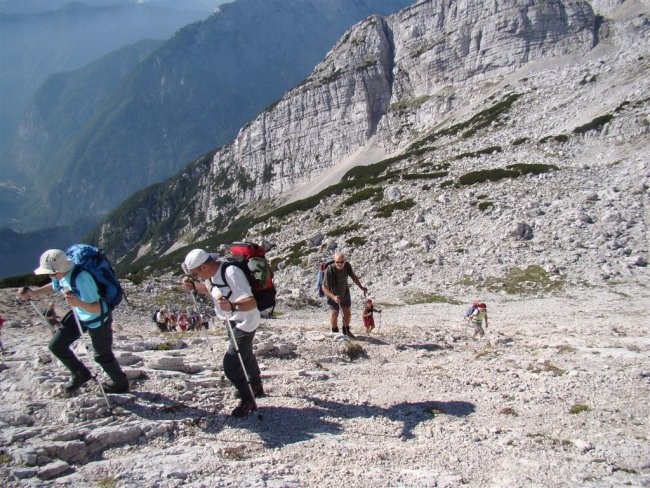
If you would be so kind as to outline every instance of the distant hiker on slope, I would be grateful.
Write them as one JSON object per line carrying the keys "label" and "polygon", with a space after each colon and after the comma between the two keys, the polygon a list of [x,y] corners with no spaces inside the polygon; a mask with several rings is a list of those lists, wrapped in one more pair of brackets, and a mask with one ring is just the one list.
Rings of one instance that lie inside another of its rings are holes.
{"label": "distant hiker on slope", "polygon": [[354,335],[350,331],[351,307],[351,301],[350,290],[348,284],[348,276],[362,290],[365,296],[367,293],[367,288],[363,287],[355,273],[353,272],[351,264],[346,259],[344,253],[336,253],[334,257],[334,262],[328,266],[325,272],[322,287],[324,294],[328,297],[327,302],[330,307],[330,320],[331,330],[334,334],[339,332],[338,325],[338,316],[341,309],[343,310],[342,327],[344,335],[354,339]]}
{"label": "distant hiker on slope", "polygon": [[156,312],[156,324],[160,332],[169,332],[167,315],[165,306],[163,307]]}
{"label": "distant hiker on slope", "polygon": [[469,323],[473,324],[474,328],[474,333],[472,337],[476,337],[477,335],[481,337],[485,336],[485,332],[481,325],[485,322],[485,329],[489,328],[488,327],[488,321],[487,308],[485,303],[479,303],[477,307],[467,319]]}
{"label": "distant hiker on slope", "polygon": [[478,307],[480,303],[480,302],[476,300],[475,299],[467,309],[465,313],[464,318],[466,320],[471,316]]}
{"label": "distant hiker on slope", "polygon": [[167,327],[169,331],[173,331],[173,332],[177,331],[177,315],[175,310],[171,310],[169,314],[167,316]]}
{"label": "distant hiker on slope", "polygon": [[[62,250],[50,249],[40,256],[40,266],[33,272],[38,275],[48,274],[52,282],[35,289],[23,288],[19,294],[20,300],[30,300],[56,292],[64,291],[66,303],[72,308],[61,321],[61,326],[53,335],[48,345],[49,349],[72,374],[72,378],[65,388],[69,394],[75,391],[92,378],[91,372],[76,356],[70,348],[71,344],[80,338],[79,326],[76,322],[75,312],[81,324],[82,330],[90,335],[95,355],[94,359],[103,369],[112,381],[112,383],[103,385],[105,393],[122,393],[128,391],[129,387],[128,379],[114,356],[112,349],[113,338],[111,310],[100,297],[97,285],[91,274],[78,268],[78,274],[74,272],[75,266]],[[77,296],[71,289],[76,289]]]}
{"label": "distant hiker on slope", "polygon": [[0,351],[3,351],[4,353],[4,348],[2,340],[2,331],[5,321],[4,317],[0,316]]}
{"label": "distant hiker on slope", "polygon": [[[225,284],[222,280],[222,267],[226,264],[202,249],[194,249],[188,253],[182,266],[185,274],[198,276],[204,283],[195,283],[186,276],[182,282],[184,290],[188,292],[196,291],[211,298],[215,306],[215,311],[219,318],[230,321],[234,337],[231,341],[228,349],[223,358],[223,368],[225,376],[230,380],[237,390],[241,399],[240,404],[230,413],[234,417],[245,417],[256,408],[255,400],[251,395],[251,390],[255,397],[265,396],[259,366],[253,351],[253,340],[260,321],[260,313],[246,276],[242,270],[233,265],[227,266],[224,273]],[[239,357],[233,345],[232,340],[236,341]],[[240,358],[246,368],[246,374],[241,367]],[[250,388],[246,378],[250,380]]]}

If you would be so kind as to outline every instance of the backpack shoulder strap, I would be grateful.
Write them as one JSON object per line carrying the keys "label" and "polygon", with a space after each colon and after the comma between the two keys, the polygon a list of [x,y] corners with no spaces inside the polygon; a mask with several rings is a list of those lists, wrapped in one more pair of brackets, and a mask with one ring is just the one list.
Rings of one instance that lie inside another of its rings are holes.
{"label": "backpack shoulder strap", "polygon": [[221,284],[213,282],[211,277],[209,281],[211,288],[218,287],[226,287],[230,289],[230,292],[224,298],[228,299],[232,293],[232,290],[230,286],[227,281],[225,274],[227,267],[235,263],[224,260],[223,259],[220,263],[220,270],[221,270],[220,274],[222,283]]}
{"label": "backpack shoulder strap", "polygon": [[[111,310],[105,298],[100,295],[99,300],[101,313],[96,318],[88,320],[80,320],[81,325],[87,326],[89,324],[99,322],[103,325],[106,319],[111,316]],[[76,283],[78,276],[82,270],[81,266],[75,265],[70,278],[71,291],[77,296],[79,296],[79,291]],[[92,273],[89,273],[96,285],[97,287],[97,282]]]}
{"label": "backpack shoulder strap", "polygon": [[332,261],[328,263],[327,264],[324,273],[328,278],[328,282],[336,279],[334,271],[334,262]]}
{"label": "backpack shoulder strap", "polygon": [[79,266],[75,265],[71,274],[70,281],[71,291],[77,296],[79,296],[79,291],[76,285],[77,278],[80,272],[81,272],[81,268]]}

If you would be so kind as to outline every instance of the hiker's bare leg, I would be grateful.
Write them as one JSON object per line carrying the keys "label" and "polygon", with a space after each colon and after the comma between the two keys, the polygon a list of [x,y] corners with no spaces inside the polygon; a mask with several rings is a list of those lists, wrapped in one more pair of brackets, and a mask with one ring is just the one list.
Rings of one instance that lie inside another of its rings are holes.
{"label": "hiker's bare leg", "polygon": [[332,329],[336,329],[337,328],[338,316],[338,311],[331,309],[330,318],[330,324]]}
{"label": "hiker's bare leg", "polygon": [[342,307],[343,311],[343,320],[342,318],[343,327],[348,328],[349,328],[351,319],[351,307]]}

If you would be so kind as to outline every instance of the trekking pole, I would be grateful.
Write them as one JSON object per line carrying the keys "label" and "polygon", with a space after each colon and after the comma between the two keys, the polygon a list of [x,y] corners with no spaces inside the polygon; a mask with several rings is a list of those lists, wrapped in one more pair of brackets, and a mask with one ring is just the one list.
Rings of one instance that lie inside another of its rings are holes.
{"label": "trekking pole", "polygon": [[254,410],[257,414],[257,418],[261,421],[262,416],[259,411],[252,386],[250,380],[248,373],[246,370],[242,357],[235,338],[233,329],[229,319],[229,315],[230,314],[226,313],[226,318],[224,319],[232,345],[238,357],[242,370],[244,374],[254,407]]}
{"label": "trekking pole", "polygon": [[[224,320],[232,346],[237,355],[251,396],[254,407],[254,411],[257,412],[257,418],[261,421],[261,414],[258,409],[257,403],[255,399],[255,395],[252,387],[248,373],[246,370],[240,351],[235,338],[233,329],[230,320],[230,314],[224,311],[225,316]],[[217,290],[217,301],[222,298],[222,294]],[[215,305],[215,311],[219,317],[219,315],[216,303]]]}
{"label": "trekking pole", "polygon": [[218,358],[215,349],[214,345],[214,341],[211,341],[208,331],[202,325],[199,321],[201,316],[199,313],[199,308],[197,300],[195,294],[197,291],[193,281],[187,276],[183,278],[183,282],[188,282],[192,284],[194,291],[189,292],[194,305],[194,309],[197,314],[197,322],[195,325],[195,331],[200,333],[199,330],[202,329],[203,331],[203,335],[207,343],[210,348],[213,355],[214,363],[214,367],[216,371],[218,362]]}
{"label": "trekking pole", "polygon": [[[182,281],[185,283],[190,282],[194,291],[187,291],[190,295],[192,302],[194,306],[194,310],[197,315],[196,320],[198,321],[200,318],[199,310],[199,306],[197,301],[196,296],[197,291],[193,280],[187,276],[185,276]],[[194,328],[194,332],[198,332],[202,325],[203,324],[195,323]],[[208,335],[206,328],[204,329],[204,335],[207,339]]]}
{"label": "trekking pole", "polygon": [[[90,360],[91,351],[94,357],[95,355],[94,349],[89,345],[84,336],[83,330],[79,319],[76,311],[74,307],[70,307],[72,312],[79,332],[87,354]],[[112,414],[112,409],[109,401],[105,392],[102,384],[97,375],[93,375],[93,376],[97,383],[108,408],[110,414]],[[66,290],[61,290],[64,295],[66,295]]]}
{"label": "trekking pole", "polygon": [[34,302],[30,298],[29,302],[40,317],[43,321],[48,327],[52,333],[56,332],[56,328],[51,324],[50,323],[45,316],[38,308]]}

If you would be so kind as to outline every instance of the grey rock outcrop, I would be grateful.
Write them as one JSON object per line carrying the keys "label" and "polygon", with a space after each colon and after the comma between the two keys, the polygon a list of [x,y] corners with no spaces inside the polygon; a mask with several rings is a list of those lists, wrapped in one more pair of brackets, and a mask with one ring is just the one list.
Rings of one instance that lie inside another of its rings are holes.
{"label": "grey rock outcrop", "polygon": [[[242,130],[231,145],[215,154],[210,172],[202,177],[202,198],[195,200],[195,204],[220,201],[228,194],[236,206],[281,194],[325,171],[376,136],[375,142],[390,152],[417,136],[452,110],[457,110],[459,101],[453,102],[454,87],[470,84],[478,77],[493,77],[512,71],[533,60],[589,51],[595,44],[595,18],[588,2],[555,0],[533,5],[516,0],[501,0],[488,9],[482,0],[464,2],[446,1],[422,1],[388,18],[374,16],[358,24],[340,40],[304,83],[284,96],[273,109],[263,113]],[[251,184],[219,189],[212,184],[213,178],[222,173]],[[208,222],[229,212],[229,206],[209,205],[205,215]],[[412,129],[399,131],[399,127]],[[268,179],[262,176],[271,173]]]}
{"label": "grey rock outcrop", "polygon": [[[563,280],[597,282],[642,275],[647,258],[649,166],[647,78],[648,8],[638,1],[627,2],[608,17],[596,17],[588,2],[574,1],[535,3],[507,0],[495,2],[420,2],[390,17],[372,17],[356,25],[335,46],[307,80],[241,130],[234,142],[189,168],[169,185],[177,192],[191,185],[195,197],[178,205],[178,200],[160,195],[154,212],[139,211],[127,233],[110,220],[101,231],[102,244],[127,257],[161,254],[222,230],[240,216],[253,217],[316,193],[324,181],[333,185],[356,164],[354,176],[331,193],[324,192],[306,206],[307,211],[289,211],[253,226],[246,237],[276,244],[267,256],[277,264],[279,290],[312,290],[315,265],[339,249],[368,268],[364,277],[375,286],[429,289],[437,283],[449,290],[461,283],[497,286],[513,270],[546,271],[549,287]],[[165,219],[171,232],[152,236],[146,233],[149,225]],[[281,296],[291,301],[312,299],[281,291]],[[395,256],[400,256],[400,266],[389,266]],[[296,254],[305,257],[296,267]]]}
{"label": "grey rock outcrop", "polygon": [[171,235],[156,237],[152,252],[159,252],[181,235],[187,236],[205,229],[220,228],[232,218],[233,210],[251,202],[285,195],[298,185],[311,181],[372,140],[388,154],[419,137],[432,126],[465,112],[466,91],[477,81],[506,74],[530,62],[573,53],[582,55],[592,49],[597,40],[595,15],[587,2],[554,0],[533,5],[519,0],[500,0],[487,7],[482,0],[464,2],[446,1],[422,1],[389,17],[373,16],[359,23],[342,37],[304,83],[289,92],[272,108],[264,112],[243,128],[231,143],[216,153],[211,161],[204,158],[168,183],[165,193],[183,192],[188,183],[197,188],[191,201],[181,203],[176,199],[148,206],[152,211],[133,210],[132,224],[126,234],[109,219],[100,232],[99,238],[119,255],[136,245],[144,245],[145,231],[151,222],[179,217],[186,222]]}

